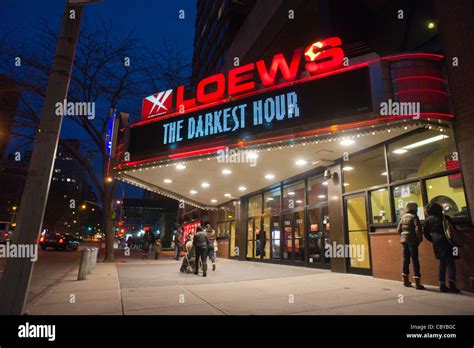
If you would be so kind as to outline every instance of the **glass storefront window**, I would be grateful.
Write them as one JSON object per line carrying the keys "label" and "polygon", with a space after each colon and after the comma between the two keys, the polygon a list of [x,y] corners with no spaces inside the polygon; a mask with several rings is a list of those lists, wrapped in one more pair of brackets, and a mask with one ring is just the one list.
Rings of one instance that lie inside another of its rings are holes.
{"label": "glass storefront window", "polygon": [[257,216],[261,215],[262,211],[262,196],[260,195],[255,195],[257,196],[250,197],[248,203],[249,201],[248,210],[248,216]]}
{"label": "glass storefront window", "polygon": [[280,212],[280,199],[281,195],[280,192],[280,188],[277,188],[270,191],[264,193],[264,213],[267,214],[275,214]]}
{"label": "glass storefront window", "polygon": [[274,259],[280,259],[281,255],[280,248],[280,232],[281,234],[279,216],[272,216],[271,219],[271,258]]}
{"label": "glass storefront window", "polygon": [[230,236],[230,249],[229,251],[230,257],[234,257],[236,253],[235,244],[235,222],[229,222]]}
{"label": "glass storefront window", "polygon": [[396,181],[410,179],[437,173],[450,169],[451,159],[453,156],[457,156],[452,131],[449,129],[443,132],[432,130],[425,130],[419,133],[414,134],[388,145],[388,156],[391,180]]}
{"label": "glass storefront window", "polygon": [[443,207],[444,213],[452,217],[469,215],[462,181],[462,174],[460,173],[432,179],[426,181],[426,189],[429,202],[437,202]]}
{"label": "glass storefront window", "polygon": [[289,185],[285,185],[283,188],[283,205],[282,210],[287,210],[305,206],[305,186],[304,181],[297,181],[299,182]]}
{"label": "glass storefront window", "polygon": [[369,151],[364,152],[358,155],[353,156],[349,156],[349,161],[343,161],[343,168],[344,192],[351,192],[379,185],[387,184],[387,173],[385,159],[384,147],[380,146]]}
{"label": "glass storefront window", "polygon": [[322,203],[327,201],[327,195],[328,197],[327,188],[327,182],[322,175],[314,177],[308,179],[308,189],[307,187],[308,203],[310,205],[314,205]]}
{"label": "glass storefront window", "polygon": [[418,216],[421,220],[425,220],[424,211],[422,199],[421,187],[420,182],[415,182],[409,184],[397,186],[393,188],[393,193],[395,210],[396,214],[396,221],[398,221],[405,212],[406,203],[412,201],[418,203]]}
{"label": "glass storefront window", "polygon": [[371,217],[371,222],[375,224],[380,223],[384,223],[393,222],[392,214],[390,204],[390,198],[389,192],[386,188],[382,188],[377,190],[370,193],[371,207],[372,216]]}

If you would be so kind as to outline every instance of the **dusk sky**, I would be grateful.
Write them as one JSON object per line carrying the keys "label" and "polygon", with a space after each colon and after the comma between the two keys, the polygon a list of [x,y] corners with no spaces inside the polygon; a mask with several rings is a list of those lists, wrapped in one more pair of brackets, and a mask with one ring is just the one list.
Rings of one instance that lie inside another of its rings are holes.
{"label": "dusk sky", "polygon": [[[184,53],[191,63],[193,51],[194,28],[196,13],[196,1],[188,0],[162,1],[132,0],[104,0],[100,3],[86,5],[81,27],[94,26],[102,20],[111,21],[114,37],[133,32],[150,50],[159,51],[161,44],[166,41],[175,45],[176,49]],[[35,40],[35,31],[41,20],[46,20],[50,28],[59,31],[61,18],[65,7],[66,0],[2,0],[2,11],[0,11],[0,35],[6,35],[12,42],[27,43]],[[65,120],[62,127],[62,135],[68,134],[71,138],[82,138],[86,136],[81,129],[73,123]],[[126,196],[140,198],[143,190],[127,185]],[[10,151],[14,151],[17,141],[13,138],[10,144]],[[179,19],[179,10],[185,10],[185,19]],[[95,163],[96,170],[100,173],[100,162]],[[122,195],[119,188],[116,193]]]}

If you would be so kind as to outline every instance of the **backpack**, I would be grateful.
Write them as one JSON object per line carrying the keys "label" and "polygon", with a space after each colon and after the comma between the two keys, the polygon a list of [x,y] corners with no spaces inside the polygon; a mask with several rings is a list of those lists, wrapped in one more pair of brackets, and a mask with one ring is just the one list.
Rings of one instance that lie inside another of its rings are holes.
{"label": "backpack", "polygon": [[459,233],[453,223],[444,215],[443,216],[443,227],[445,234],[446,237],[450,244],[457,247],[461,247],[463,245],[463,241]]}

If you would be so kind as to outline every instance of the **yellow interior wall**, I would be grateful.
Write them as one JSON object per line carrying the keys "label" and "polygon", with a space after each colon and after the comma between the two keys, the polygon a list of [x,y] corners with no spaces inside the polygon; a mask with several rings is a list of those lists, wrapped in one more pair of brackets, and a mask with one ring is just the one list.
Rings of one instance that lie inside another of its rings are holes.
{"label": "yellow interior wall", "polygon": [[370,269],[370,254],[368,239],[368,232],[349,232],[349,241],[350,245],[360,245],[359,249],[360,248],[364,247],[363,254],[363,259],[359,262],[357,255],[351,255],[350,261],[352,267]]}
{"label": "yellow interior wall", "polygon": [[430,200],[437,196],[442,195],[446,196],[452,199],[457,205],[460,211],[466,205],[465,194],[462,186],[455,188],[449,187],[449,181],[447,176],[439,178],[426,181],[427,187],[427,192],[429,201]]}
{"label": "yellow interior wall", "polygon": [[382,192],[376,191],[375,191],[371,193],[372,208],[372,214],[371,221],[373,218],[373,216],[378,216],[380,210],[384,210],[385,212],[385,220],[390,221],[391,221],[392,216],[391,218],[390,200],[389,195],[387,190]]}
{"label": "yellow interior wall", "polygon": [[365,197],[358,197],[356,198],[352,198],[347,200],[347,211],[348,225],[349,231],[356,230],[367,230],[367,222],[365,206]]}

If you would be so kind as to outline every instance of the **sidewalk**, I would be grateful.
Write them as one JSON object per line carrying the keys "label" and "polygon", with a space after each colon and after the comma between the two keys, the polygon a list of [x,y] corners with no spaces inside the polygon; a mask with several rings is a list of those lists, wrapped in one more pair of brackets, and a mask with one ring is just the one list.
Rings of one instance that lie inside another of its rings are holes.
{"label": "sidewalk", "polygon": [[71,272],[58,284],[28,306],[28,313],[34,315],[61,314],[102,315],[106,314],[117,315],[155,314],[160,315],[228,315],[297,314],[320,315],[355,314],[375,314],[390,315],[413,314],[474,315],[474,294],[464,292],[460,295],[439,293],[435,287],[429,287],[424,291],[418,291],[413,288],[406,288],[399,282],[358,275],[334,273],[329,271],[298,267],[220,259],[215,272],[210,271],[207,278],[179,272],[179,262],[169,258],[157,260],[140,260],[135,258],[111,263],[99,263],[85,281],[76,281],[77,269]]}

